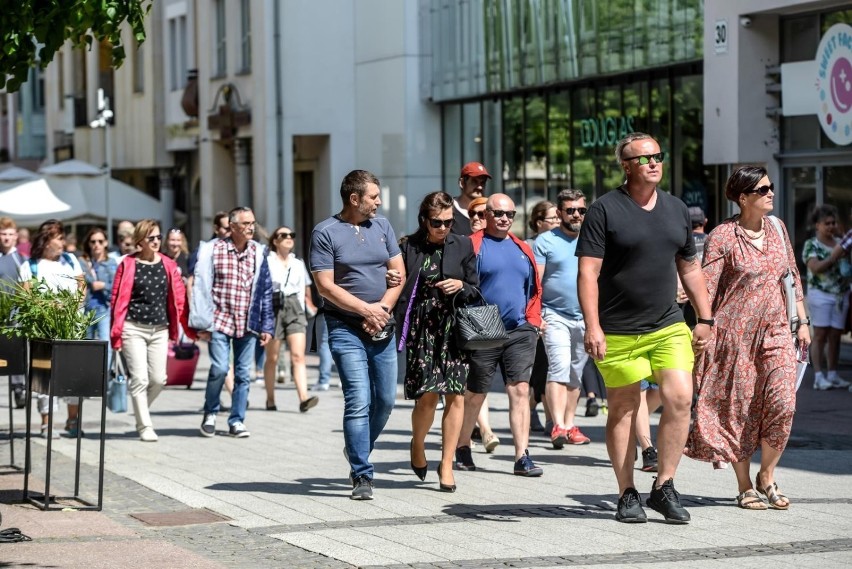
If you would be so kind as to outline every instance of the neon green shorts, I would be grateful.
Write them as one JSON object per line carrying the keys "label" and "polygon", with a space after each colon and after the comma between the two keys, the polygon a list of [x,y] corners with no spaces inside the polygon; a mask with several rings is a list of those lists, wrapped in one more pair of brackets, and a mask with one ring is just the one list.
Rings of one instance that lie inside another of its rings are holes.
{"label": "neon green shorts", "polygon": [[631,335],[606,334],[606,357],[596,363],[607,388],[624,387],[652,377],[654,371],[668,369],[677,369],[692,372],[694,361],[694,353],[691,345],[692,335],[686,324],[681,322],[647,334]]}

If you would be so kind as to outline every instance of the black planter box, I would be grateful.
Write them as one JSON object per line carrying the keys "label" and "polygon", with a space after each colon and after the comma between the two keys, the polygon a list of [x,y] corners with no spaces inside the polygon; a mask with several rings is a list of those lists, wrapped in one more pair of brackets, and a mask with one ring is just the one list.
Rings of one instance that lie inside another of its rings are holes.
{"label": "black planter box", "polygon": [[102,397],[106,394],[107,376],[107,358],[108,342],[99,340],[52,340],[30,339],[30,389],[38,393],[49,394],[55,397]]}
{"label": "black planter box", "polygon": [[0,360],[5,360],[5,366],[0,363],[0,375],[26,375],[27,356],[26,353],[27,346],[27,342],[26,338],[19,338],[11,337],[0,334]]}

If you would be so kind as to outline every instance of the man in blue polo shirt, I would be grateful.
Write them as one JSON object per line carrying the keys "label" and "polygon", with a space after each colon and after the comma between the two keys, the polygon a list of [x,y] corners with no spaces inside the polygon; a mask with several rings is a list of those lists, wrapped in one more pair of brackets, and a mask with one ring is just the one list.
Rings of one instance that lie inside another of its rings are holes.
{"label": "man in blue polo shirt", "polygon": [[353,170],[343,179],[340,192],[343,203],[342,212],[318,224],[311,234],[310,265],[320,294],[325,300],[325,315],[331,352],[340,375],[344,399],[343,427],[346,453],[350,466],[350,477],[353,487],[351,499],[372,500],[374,471],[369,456],[392,411],[396,397],[397,361],[391,312],[403,287],[388,288],[386,282],[387,270],[396,270],[405,281],[405,268],[393,229],[387,219],[376,214],[381,205],[379,181],[372,173],[362,170]]}
{"label": "man in blue polo shirt", "polygon": [[514,236],[510,231],[516,213],[514,202],[505,193],[490,196],[486,205],[486,228],[473,234],[471,238],[477,256],[481,291],[486,303],[498,305],[509,339],[502,347],[472,352],[465,401],[464,423],[456,452],[456,468],[463,470],[475,470],[470,447],[470,437],[478,415],[498,365],[501,369],[509,399],[510,426],[513,434],[515,453],[514,475],[523,476],[541,476],[543,470],[534,464],[528,453],[530,411],[529,406],[529,384],[541,322],[541,288],[532,251],[528,244]]}

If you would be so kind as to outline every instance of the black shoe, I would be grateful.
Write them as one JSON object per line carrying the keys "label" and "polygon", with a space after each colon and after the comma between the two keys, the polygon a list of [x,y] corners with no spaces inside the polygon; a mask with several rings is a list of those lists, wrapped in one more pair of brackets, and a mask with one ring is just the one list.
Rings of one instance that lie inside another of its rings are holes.
{"label": "black shoe", "polygon": [[475,471],[476,467],[472,459],[471,447],[467,446],[462,446],[457,448],[455,453],[456,463],[456,469],[464,471]]}
{"label": "black shoe", "polygon": [[474,440],[481,441],[482,437],[480,428],[477,425],[473,430],[471,434],[471,439]]}
{"label": "black shoe", "polygon": [[530,431],[535,432],[544,432],[544,427],[541,422],[538,414],[536,410],[531,410],[530,419]]}
{"label": "black shoe", "polygon": [[585,415],[587,417],[595,417],[599,415],[600,406],[595,397],[587,399]]}
{"label": "black shoe", "polygon": [[15,408],[20,409],[25,407],[26,403],[26,391],[23,386],[14,386],[13,389],[14,400]]}
{"label": "black shoe", "polygon": [[410,443],[410,465],[412,470],[418,478],[422,481],[424,481],[428,471],[428,461],[425,466],[419,467],[415,466],[413,460],[413,446],[414,440],[412,439]]}
{"label": "black shoe", "polygon": [[642,455],[643,463],[641,470],[645,472],[656,472],[658,464],[657,451],[655,447],[649,447],[642,451]]}
{"label": "black shoe", "polygon": [[518,476],[533,477],[542,476],[543,472],[542,468],[535,465],[530,457],[527,449],[524,453],[514,466],[514,474]]}
{"label": "black shoe", "polygon": [[685,508],[680,504],[679,495],[675,489],[671,478],[666,481],[658,488],[656,486],[656,476],[652,485],[652,490],[649,497],[646,501],[646,505],[664,516],[667,523],[678,524],[685,524],[689,522],[691,517]]}
{"label": "black shoe", "polygon": [[353,491],[352,489],[351,499],[356,500],[373,500],[373,487],[372,480],[364,474],[354,479],[353,484]]}
{"label": "black shoe", "polygon": [[304,413],[316,406],[319,400],[318,396],[312,396],[300,403],[299,407],[300,413]]}
{"label": "black shoe", "polygon": [[445,492],[454,493],[456,490],[456,484],[445,484],[441,482],[441,464],[439,461],[437,468],[438,477],[439,481],[439,487],[440,491]]}
{"label": "black shoe", "polygon": [[641,498],[638,492],[635,488],[630,487],[626,489],[619,499],[615,519],[620,522],[627,523],[647,523],[647,516],[641,504]]}

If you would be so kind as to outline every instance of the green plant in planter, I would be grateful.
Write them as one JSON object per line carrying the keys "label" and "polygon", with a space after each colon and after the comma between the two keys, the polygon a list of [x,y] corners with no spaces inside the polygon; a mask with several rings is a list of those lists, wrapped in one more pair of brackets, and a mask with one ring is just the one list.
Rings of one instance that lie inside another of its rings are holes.
{"label": "green plant in planter", "polygon": [[85,338],[88,328],[98,320],[93,311],[85,311],[80,308],[85,297],[85,291],[52,290],[42,281],[35,279],[26,284],[18,283],[10,294],[0,294],[0,317],[4,316],[4,311],[8,311],[6,317],[1,320],[2,328],[1,332],[9,336],[24,337],[31,339],[50,339],[79,340]]}

